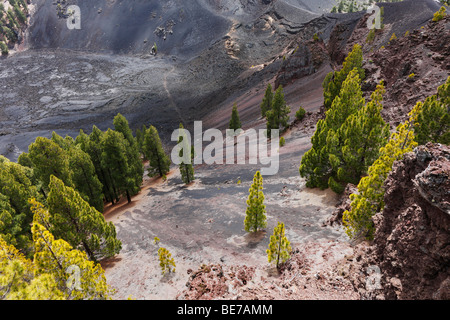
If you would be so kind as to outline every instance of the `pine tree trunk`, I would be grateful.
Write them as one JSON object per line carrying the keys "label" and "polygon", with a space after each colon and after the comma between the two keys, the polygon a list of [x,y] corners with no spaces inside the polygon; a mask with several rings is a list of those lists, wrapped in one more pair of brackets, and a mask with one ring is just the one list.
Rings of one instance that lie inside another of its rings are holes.
{"label": "pine tree trunk", "polygon": [[126,192],[128,203],[131,203],[131,199],[130,194],[127,188]]}

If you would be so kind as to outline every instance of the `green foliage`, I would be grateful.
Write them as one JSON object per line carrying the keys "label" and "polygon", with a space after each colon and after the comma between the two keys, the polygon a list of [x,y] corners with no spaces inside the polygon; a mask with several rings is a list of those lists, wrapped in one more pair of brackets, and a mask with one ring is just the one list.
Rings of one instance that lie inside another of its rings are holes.
{"label": "green foliage", "polygon": [[280,264],[286,262],[290,258],[290,254],[292,249],[288,240],[285,235],[285,228],[284,223],[277,222],[279,223],[274,229],[273,235],[270,237],[270,241],[269,248],[265,251],[268,255],[268,259],[269,263],[275,262],[277,268],[279,268]]}
{"label": "green foliage", "polygon": [[7,243],[13,245],[27,254],[31,252],[31,231],[30,227],[33,216],[28,200],[29,198],[38,196],[37,189],[29,177],[31,170],[16,163],[13,163],[0,155],[0,237],[4,239]]}
{"label": "green foliage", "polygon": [[283,87],[280,85],[276,91],[273,99],[271,109],[266,112],[267,122],[267,136],[270,137],[272,129],[280,129],[281,126],[285,130],[288,126],[290,107],[286,105],[284,97]]}
{"label": "green foliage", "polygon": [[261,110],[261,113],[262,117],[266,117],[266,113],[272,108],[273,94],[272,87],[270,83],[269,83],[266,89],[264,97],[262,102],[260,106]]}
{"label": "green foliage", "polygon": [[302,121],[304,118],[306,114],[306,110],[304,108],[300,107],[298,111],[296,112],[295,116],[298,121]]}
{"label": "green foliage", "polygon": [[80,194],[91,206],[95,207],[98,211],[103,212],[104,207],[103,198],[103,186],[98,178],[96,174],[95,168],[88,154],[81,150],[80,148],[72,147],[68,152],[69,160],[69,164],[72,174],[72,181],[76,189]]}
{"label": "green foliage", "polygon": [[350,73],[342,85],[340,95],[335,98],[331,107],[326,113],[326,117],[318,122],[316,131],[311,140],[313,146],[302,158],[299,170],[301,176],[307,179],[307,187],[318,187],[323,189],[330,187],[337,192],[343,192],[343,186],[338,183],[357,183],[367,169],[378,156],[378,150],[385,142],[388,135],[388,127],[383,120],[380,114],[382,107],[381,101],[384,88],[381,84],[373,94],[369,103],[365,104],[360,85],[361,81],[356,67]]}
{"label": "green foliage", "polygon": [[122,133],[124,137],[128,142],[129,146],[125,149],[129,168],[128,172],[129,176],[133,181],[132,185],[129,189],[132,195],[136,195],[139,191],[143,181],[143,177],[144,169],[140,156],[138,144],[130,129],[129,124],[126,118],[119,113],[113,120],[115,131]]}
{"label": "green foliage", "polygon": [[388,142],[384,147],[380,149],[380,155],[368,170],[368,176],[361,179],[358,185],[358,193],[350,195],[352,209],[343,213],[343,221],[347,235],[351,238],[356,238],[362,235],[370,239],[373,237],[374,229],[372,218],[374,214],[384,209],[384,182],[391,171],[394,162],[402,159],[404,154],[410,152],[419,144],[424,144],[430,141],[440,143],[449,144],[450,140],[449,129],[450,76],[446,83],[438,88],[438,94],[427,98],[424,103],[418,102],[409,115],[409,120],[399,125],[396,131],[391,136]]}
{"label": "green foliage", "polygon": [[417,145],[414,135],[412,124],[417,121],[417,110],[413,110],[410,114],[410,119],[404,123],[400,124],[397,129],[391,136],[387,144],[380,149],[380,154],[377,160],[372,164],[368,170],[368,176],[362,178],[358,185],[358,193],[351,195],[351,210],[343,212],[343,222],[347,235],[353,239],[362,236],[371,239],[374,233],[374,228],[372,220],[373,215],[383,209],[384,205],[384,182],[391,170],[394,162],[402,159],[404,154],[412,151]]}
{"label": "green foliage", "polygon": [[103,194],[107,201],[114,204],[114,200],[119,201],[119,196],[116,189],[114,187],[110,168],[104,166],[102,162],[102,157],[103,149],[101,143],[101,139],[104,133],[95,126],[93,127],[92,133],[88,136],[81,130],[75,141],[77,145],[82,150],[88,154],[91,160],[95,170],[96,174],[102,185],[102,190]]}
{"label": "green foliage", "polygon": [[[46,193],[48,190],[48,186],[51,174],[64,181],[65,184],[74,188],[82,195],[84,199],[94,206],[100,211],[103,211],[103,195],[102,191],[103,187],[96,174],[95,168],[89,155],[76,145],[74,140],[70,137],[62,138],[53,131],[51,140],[45,138],[39,137],[29,147],[29,153],[27,157],[27,161],[33,170],[35,175],[42,183],[42,192]],[[22,162],[25,156],[22,156]]]}
{"label": "green foliage", "polygon": [[375,30],[376,30],[374,27],[372,30],[371,28],[368,34],[366,39],[366,43],[372,44],[371,43],[374,41],[376,33]]}
{"label": "green foliage", "polygon": [[9,50],[7,45],[2,41],[0,41],[0,46],[1,54],[3,55],[7,55],[9,54]]}
{"label": "green foliage", "polygon": [[84,300],[91,300],[108,299],[111,291],[107,284],[104,272],[100,265],[90,261],[85,253],[75,249],[62,239],[56,240],[54,236],[43,226],[35,222],[32,227],[33,239],[35,246],[35,254],[33,262],[35,269],[38,274],[48,274],[53,277],[54,283],[50,282],[53,290],[57,288],[56,295],[60,296],[59,292],[63,292],[63,297],[67,299]]}
{"label": "green foliage", "polygon": [[131,147],[128,142],[124,137],[122,133],[109,129],[104,133],[102,134],[100,143],[102,152],[101,157],[101,165],[103,168],[107,168],[108,172],[114,192],[117,195],[126,194],[129,204],[131,201],[131,195],[136,194],[139,190],[140,184],[136,186],[135,174],[132,161],[128,157],[130,152],[126,150]]}
{"label": "green foliage", "polygon": [[281,137],[279,143],[280,147],[283,147],[284,146],[286,142],[284,137]]}
{"label": "green foliage", "polygon": [[434,15],[432,21],[435,22],[441,21],[446,15],[446,10],[447,10],[443,5]]}
{"label": "green foliage", "polygon": [[[13,246],[8,244],[0,237],[0,300],[69,300],[108,299],[112,291],[107,285],[104,273],[99,264],[95,264],[87,259],[86,255],[82,252],[74,249],[63,240],[56,240],[47,229],[35,221],[32,227],[35,256],[33,260],[28,259]],[[74,271],[80,270],[79,274],[70,274],[71,267]],[[75,282],[69,281],[73,279]]]}
{"label": "green foliage", "polygon": [[243,127],[242,126],[239,116],[237,106],[238,105],[234,104],[232,109],[232,113],[231,118],[229,124],[229,129],[236,130],[237,130]]}
{"label": "green foliage", "polygon": [[52,175],[50,185],[50,192],[47,199],[49,211],[49,218],[50,230],[57,238],[64,239],[72,246],[86,252],[91,260],[97,261],[103,258],[111,257],[118,253],[121,249],[121,242],[116,237],[116,231],[114,225],[106,222],[102,214],[92,207],[72,188],[65,186],[63,182]]}
{"label": "green foliage", "polygon": [[158,175],[161,177],[165,176],[170,170],[170,166],[171,162],[169,157],[165,153],[157,130],[154,126],[150,126],[144,133],[144,139],[143,148],[145,156],[149,161],[148,175],[151,177]]}
{"label": "green foliage", "polygon": [[42,183],[42,191],[47,193],[50,180],[50,176],[54,175],[63,181],[67,186],[73,186],[71,178],[71,172],[69,166],[69,159],[66,151],[53,141],[42,137],[37,137],[34,143],[30,144],[28,150],[29,158],[32,163],[32,167],[35,175]]}
{"label": "green foliage", "polygon": [[423,102],[418,102],[413,111],[418,114],[417,120],[414,124],[414,131],[416,135],[416,140],[421,146],[428,142],[441,143],[446,145],[450,144],[450,77],[448,77],[446,83],[438,88],[438,94],[429,97]]}
{"label": "green foliage", "polygon": [[246,217],[244,223],[245,231],[250,232],[256,232],[260,229],[264,229],[267,225],[266,216],[266,206],[264,205],[263,182],[263,178],[259,170],[254,176],[253,183],[249,191],[249,196],[247,202]]}
{"label": "green foliage", "polygon": [[348,75],[352,70],[356,68],[360,79],[364,80],[365,76],[365,72],[362,66],[363,57],[362,56],[362,49],[359,44],[355,44],[352,50],[346,58],[344,62],[341,70],[329,73],[326,77],[323,83],[324,93],[324,104],[327,110],[330,108],[334,100],[339,94],[343,83],[346,79]]}
{"label": "green foliage", "polygon": [[167,249],[161,247],[160,249],[159,247],[158,254],[161,268],[163,276],[166,272],[175,272],[176,265],[174,259],[171,254]]}
{"label": "green foliage", "polygon": [[395,33],[394,32],[389,40],[389,42],[390,42],[397,39],[397,37]]}
{"label": "green foliage", "polygon": [[320,40],[318,35],[316,32],[313,36],[313,40],[316,42],[318,42]]}

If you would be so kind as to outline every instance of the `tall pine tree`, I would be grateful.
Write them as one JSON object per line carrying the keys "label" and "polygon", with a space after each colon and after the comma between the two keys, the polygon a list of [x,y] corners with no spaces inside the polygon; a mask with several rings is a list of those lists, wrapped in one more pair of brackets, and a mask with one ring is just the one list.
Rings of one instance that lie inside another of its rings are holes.
{"label": "tall pine tree", "polygon": [[237,106],[238,105],[234,104],[232,109],[232,113],[231,118],[229,124],[229,129],[233,130],[237,130],[241,128],[242,126],[239,116]]}
{"label": "tall pine tree", "polygon": [[283,87],[280,85],[276,91],[272,103],[271,108],[266,112],[267,122],[267,134],[270,139],[271,135],[271,130],[276,129],[280,129],[281,126],[285,130],[288,126],[290,107],[286,104],[284,96]]}
{"label": "tall pine tree", "polygon": [[109,129],[102,135],[101,141],[102,153],[102,167],[107,168],[109,176],[110,176],[113,189],[116,196],[125,194],[129,203],[131,202],[131,196],[137,194],[139,191],[139,186],[136,185],[135,173],[132,166],[129,162],[128,154],[129,143],[124,137],[122,133]]}
{"label": "tall pine tree", "polygon": [[71,246],[85,251],[91,260],[97,261],[103,258],[111,257],[118,253],[121,249],[121,242],[116,237],[116,231],[114,225],[106,222],[102,214],[92,207],[81,197],[77,191],[72,188],[65,186],[63,182],[52,175],[51,179],[49,195],[47,199],[50,217],[49,222],[51,226],[50,230],[53,235],[68,242]]}
{"label": "tall pine tree", "polygon": [[273,90],[271,84],[269,83],[266,89],[264,97],[262,102],[260,106],[261,112],[262,117],[266,117],[266,113],[270,110],[272,106],[273,96]]}
{"label": "tall pine tree", "polygon": [[264,205],[263,182],[263,178],[259,170],[254,176],[253,183],[249,191],[249,196],[247,202],[246,219],[245,217],[244,223],[245,231],[250,232],[256,232],[260,229],[263,229],[267,227],[266,214],[266,206]]}
{"label": "tall pine tree", "polygon": [[326,109],[329,109],[331,107],[334,100],[339,94],[341,91],[342,85],[351,71],[356,68],[360,79],[363,80],[365,77],[365,72],[362,66],[363,59],[362,54],[362,47],[358,44],[354,44],[352,51],[348,55],[345,60],[342,67],[340,71],[331,72],[327,75],[323,83],[324,93],[324,104]]}
{"label": "tall pine tree", "polygon": [[307,187],[317,187],[324,189],[328,187],[329,180],[333,173],[333,169],[339,166],[338,159],[334,155],[339,152],[339,147],[340,143],[336,133],[351,114],[355,113],[364,106],[365,102],[362,93],[360,85],[361,80],[356,69],[354,69],[343,83],[340,95],[335,98],[331,107],[326,113],[326,118],[318,121],[316,131],[311,140],[312,144],[312,148],[302,157],[300,168],[300,175],[307,179]]}
{"label": "tall pine tree", "polygon": [[170,166],[171,162],[169,157],[165,154],[157,129],[153,126],[151,126],[145,131],[144,136],[143,149],[145,156],[149,161],[148,176],[152,177],[156,175],[163,177],[170,171]]}
{"label": "tall pine tree", "polygon": [[133,179],[134,183],[132,190],[132,194],[134,195],[138,193],[142,184],[143,180],[144,167],[140,156],[138,144],[130,129],[129,124],[127,120],[124,116],[119,113],[114,119],[113,122],[116,131],[122,133],[124,137],[128,142],[128,146],[126,150],[128,160],[129,170],[129,177]]}

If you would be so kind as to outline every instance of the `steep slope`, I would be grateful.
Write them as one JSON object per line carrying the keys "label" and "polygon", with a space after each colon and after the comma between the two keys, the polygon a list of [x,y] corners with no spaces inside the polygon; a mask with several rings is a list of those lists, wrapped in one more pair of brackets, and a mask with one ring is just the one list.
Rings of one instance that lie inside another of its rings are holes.
{"label": "steep slope", "polygon": [[[278,58],[302,24],[318,15],[302,8],[309,2],[259,1],[171,1],[163,3],[159,1],[111,1],[99,0],[79,3],[81,11],[81,30],[68,30],[65,19],[57,16],[56,5],[51,1],[37,0],[28,38],[29,50],[2,60],[0,117],[2,124],[0,131],[0,152],[14,160],[37,135],[48,135],[54,130],[63,135],[77,135],[80,128],[89,132],[94,123],[103,129],[110,127],[113,116],[120,112],[128,118],[133,129],[151,123],[156,126],[166,140],[181,121],[188,127],[196,120],[200,120],[239,90],[245,90],[271,74],[276,66],[265,70],[254,79],[248,76],[262,69],[250,67],[268,65]],[[154,57],[149,54],[154,42],[158,45],[158,55]],[[67,0],[66,5],[78,3]]]}
{"label": "steep slope", "polygon": [[374,299],[400,299],[404,300],[429,299],[437,299],[448,300],[450,296],[450,273],[448,269],[450,261],[450,251],[449,247],[450,239],[449,229],[450,225],[450,198],[449,193],[450,147],[442,145],[429,143],[425,146],[418,147],[412,153],[406,154],[403,160],[395,163],[392,171],[385,183],[386,190],[385,199],[386,206],[383,211],[375,216],[376,232],[372,247],[362,247],[363,252],[352,274],[356,275],[370,267],[375,267],[381,272],[376,276],[377,280],[373,287],[368,287],[365,281],[353,275],[353,280],[363,297]]}
{"label": "steep slope", "polygon": [[[51,0],[37,0],[33,23],[30,29],[31,38],[30,42],[31,48],[64,48],[80,50],[99,51],[118,53],[149,53],[154,42],[157,43],[159,51],[168,55],[186,56],[191,57],[225,34],[233,22],[250,22],[263,13],[274,2],[275,6],[283,8],[292,15],[297,15],[294,20],[305,19],[298,16],[313,16],[316,10],[322,10],[312,1],[291,1],[289,5],[284,1],[248,1],[237,0],[217,1],[205,0],[183,1],[178,0],[166,1],[136,1],[112,0],[77,1],[73,0],[65,1],[58,17],[56,3]],[[66,27],[66,19],[62,18],[68,5],[79,5],[81,12],[81,30],[71,30]],[[329,7],[332,1],[321,1],[323,9]],[[312,8],[307,4],[313,4]]]}

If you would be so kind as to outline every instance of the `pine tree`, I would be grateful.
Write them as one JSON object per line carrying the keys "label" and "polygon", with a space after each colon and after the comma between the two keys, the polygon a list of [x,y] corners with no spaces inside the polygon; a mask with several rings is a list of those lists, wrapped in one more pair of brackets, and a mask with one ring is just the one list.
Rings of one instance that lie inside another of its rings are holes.
{"label": "pine tree", "polygon": [[273,91],[271,84],[269,83],[266,89],[264,97],[262,102],[260,106],[261,110],[261,113],[262,117],[266,117],[266,115],[267,111],[271,109],[272,105],[273,97]]}
{"label": "pine tree", "polygon": [[[34,260],[29,260],[13,246],[8,244],[0,237],[0,300],[68,300],[78,299],[82,300],[93,299],[108,299],[112,291],[108,286],[101,266],[88,260],[86,254],[73,248],[63,240],[56,240],[48,230],[37,222],[33,222],[32,228],[34,249]],[[69,270],[80,271],[76,274],[70,274]],[[72,277],[75,282],[70,281]]]}
{"label": "pine tree", "polygon": [[64,299],[64,294],[57,288],[57,284],[54,278],[51,274],[36,274],[36,269],[32,261],[28,259],[18,250],[14,246],[7,243],[0,236],[0,300],[59,300]]}
{"label": "pine tree", "polygon": [[351,210],[343,212],[343,223],[347,234],[351,239],[356,238],[362,235],[370,239],[373,237],[374,228],[372,220],[373,215],[383,209],[384,205],[384,182],[391,171],[394,162],[402,159],[404,154],[412,151],[417,145],[415,138],[412,124],[417,120],[417,110],[413,110],[408,121],[399,125],[396,131],[391,136],[388,142],[384,147],[380,149],[380,154],[377,160],[372,164],[368,170],[368,175],[362,178],[358,185],[358,193],[350,195],[351,203]]}
{"label": "pine tree", "polygon": [[240,129],[242,126],[239,116],[237,106],[238,105],[234,104],[232,109],[232,113],[231,118],[229,124],[229,129],[236,130]]}
{"label": "pine tree", "polygon": [[86,252],[91,260],[96,261],[106,257],[112,257],[120,251],[121,247],[121,243],[116,237],[116,231],[114,225],[106,222],[102,214],[92,207],[81,197],[77,191],[72,188],[65,186],[63,182],[52,175],[50,185],[50,191],[47,199],[50,216],[51,233],[58,238],[63,239],[76,248],[80,248]]}
{"label": "pine tree", "polygon": [[76,141],[77,145],[79,145],[81,149],[89,155],[94,166],[96,174],[100,181],[103,186],[102,192],[105,197],[107,202],[111,202],[113,205],[115,200],[119,201],[119,195],[113,183],[111,172],[110,168],[104,166],[102,162],[102,157],[103,149],[101,141],[102,140],[103,132],[94,125],[91,133],[88,137],[81,129]]}
{"label": "pine tree", "polygon": [[163,248],[159,248],[158,253],[161,268],[163,276],[166,272],[175,272],[176,265],[174,259],[171,254],[167,249]]}
{"label": "pine tree", "polygon": [[139,187],[136,184],[133,174],[133,168],[129,163],[128,153],[129,143],[124,137],[122,133],[109,129],[101,136],[102,158],[102,167],[107,168],[109,176],[110,176],[115,195],[117,196],[122,194],[126,194],[128,202],[131,203],[131,196],[137,193]]}
{"label": "pine tree", "polygon": [[0,237],[2,237],[10,244],[21,250],[27,254],[30,252],[31,238],[31,232],[30,225],[33,217],[30,206],[28,202],[29,198],[38,196],[37,188],[28,177],[27,172],[29,169],[0,156]]}
{"label": "pine tree", "polygon": [[157,130],[154,126],[150,126],[144,133],[144,139],[143,148],[145,156],[149,161],[148,176],[152,177],[158,174],[160,177],[164,177],[170,170],[170,166],[171,162],[169,157],[165,153]]}
{"label": "pine tree", "polygon": [[360,79],[363,80],[365,77],[365,72],[362,66],[363,59],[362,54],[362,49],[359,44],[355,44],[351,52],[349,53],[344,62],[341,70],[329,73],[326,77],[323,83],[324,93],[324,104],[326,109],[329,109],[331,107],[334,100],[339,94],[341,90],[343,82],[347,79],[348,74],[355,68],[356,68]]}
{"label": "pine tree", "polygon": [[59,296],[61,291],[64,295],[64,298],[78,300],[103,300],[108,299],[112,291],[107,284],[104,272],[100,265],[88,259],[86,253],[75,249],[62,239],[56,240],[54,236],[44,227],[38,223],[33,223],[32,230],[35,247],[35,254],[33,262],[37,273],[51,275],[59,292],[55,292]]}
{"label": "pine tree", "polygon": [[69,163],[72,173],[72,180],[76,189],[90,205],[96,208],[99,212],[103,212],[104,207],[103,198],[103,186],[98,178],[96,174],[95,168],[88,154],[78,148],[74,147],[68,151],[69,155]]}
{"label": "pine tree", "polygon": [[389,125],[386,124],[381,115],[382,105],[382,97],[385,91],[383,84],[379,84],[371,97],[371,101],[349,116],[335,133],[334,142],[330,144],[328,149],[332,173],[328,184],[336,193],[342,193],[346,183],[358,184],[360,177],[366,173],[368,168],[378,157],[380,148],[386,144],[389,136]]}
{"label": "pine tree", "polygon": [[33,165],[33,170],[36,176],[42,183],[42,187],[41,191],[45,194],[47,192],[50,181],[50,176],[53,175],[64,181],[65,184],[69,186],[73,186],[71,178],[71,172],[69,166],[69,160],[66,152],[56,143],[46,138],[38,137],[35,142],[29,145],[29,158]]}
{"label": "pine tree", "polygon": [[272,102],[271,109],[266,112],[267,122],[267,134],[270,138],[272,129],[280,129],[280,125],[285,130],[288,126],[290,108],[291,107],[287,106],[284,98],[283,87],[280,85],[276,91]]}
{"label": "pine tree", "polygon": [[423,103],[419,101],[415,107],[418,116],[417,120],[414,124],[414,131],[419,145],[423,145],[430,142],[446,144],[450,144],[450,77],[448,77],[447,82],[438,88],[438,94],[428,97]]}
{"label": "pine tree", "polygon": [[144,168],[140,156],[138,145],[136,140],[133,135],[128,122],[126,118],[119,113],[114,119],[113,123],[116,131],[122,133],[124,137],[128,142],[129,145],[126,149],[128,161],[129,169],[129,177],[134,180],[134,185],[131,189],[132,195],[137,194],[140,190],[140,186],[142,185],[143,179]]}
{"label": "pine tree", "polygon": [[265,250],[268,255],[268,259],[269,263],[275,262],[277,269],[279,268],[280,264],[286,262],[290,258],[290,254],[292,250],[290,243],[287,239],[285,235],[285,227],[284,223],[277,222],[279,223],[274,229],[273,235],[270,238],[269,249]]}
{"label": "pine tree", "polygon": [[363,107],[365,103],[360,86],[360,80],[357,69],[354,69],[343,83],[340,95],[335,98],[331,107],[326,113],[326,118],[318,121],[316,131],[311,140],[312,147],[302,158],[299,171],[301,176],[307,179],[307,186],[312,188],[317,187],[324,189],[329,186],[330,178],[336,171],[340,164],[339,159],[336,155],[340,153],[340,142],[337,132],[351,114],[355,113]]}
{"label": "pine tree", "polygon": [[[99,211],[103,213],[103,195],[102,191],[103,187],[96,174],[95,168],[89,155],[78,146],[73,138],[69,136],[63,138],[54,132],[53,131],[51,140],[57,144],[63,149],[68,160],[68,164],[70,173],[70,177],[74,188],[79,192],[81,196]],[[83,143],[87,143],[86,136]],[[84,138],[82,136],[79,140]]]}
{"label": "pine tree", "polygon": [[[189,184],[190,182],[194,181],[195,177],[194,176],[194,170],[193,166],[192,161],[194,158],[194,152],[192,147],[188,148],[188,143],[186,135],[180,134],[179,138],[178,143],[183,148],[180,148],[179,156],[182,160],[183,158],[183,154],[184,150],[188,150],[190,149],[190,160],[192,160],[188,162],[182,161],[182,162],[179,166],[180,172],[182,179],[182,180],[185,184]],[[184,129],[184,127],[180,122],[180,129]]]}
{"label": "pine tree", "polygon": [[266,207],[264,204],[263,183],[263,178],[259,170],[255,175],[253,180],[253,184],[249,190],[249,196],[247,202],[246,219],[245,217],[244,223],[245,231],[250,232],[256,232],[260,229],[263,229],[267,227],[266,214]]}

